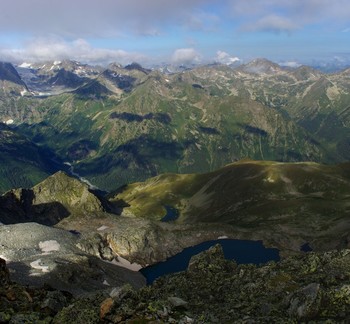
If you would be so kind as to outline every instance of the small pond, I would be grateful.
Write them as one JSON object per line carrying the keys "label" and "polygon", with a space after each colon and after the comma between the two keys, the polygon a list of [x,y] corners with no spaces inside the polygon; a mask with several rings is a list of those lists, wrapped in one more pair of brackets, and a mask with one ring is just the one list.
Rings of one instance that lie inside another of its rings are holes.
{"label": "small pond", "polygon": [[310,246],[308,242],[300,246],[300,251],[305,252],[310,252],[314,250],[310,247]]}
{"label": "small pond", "polygon": [[160,220],[163,222],[174,221],[179,217],[179,213],[178,209],[175,208],[168,205],[166,205],[164,206],[166,210],[166,215]]}
{"label": "small pond", "polygon": [[271,261],[280,261],[279,250],[274,248],[265,248],[261,241],[238,240],[232,239],[219,239],[217,240],[207,241],[192,247],[187,248],[178,254],[164,261],[142,269],[140,271],[146,278],[149,285],[156,279],[161,276],[172,273],[183,271],[187,268],[191,257],[205,250],[218,243],[222,245],[224,253],[226,259],[234,259],[239,264],[245,264],[252,263],[257,265]]}

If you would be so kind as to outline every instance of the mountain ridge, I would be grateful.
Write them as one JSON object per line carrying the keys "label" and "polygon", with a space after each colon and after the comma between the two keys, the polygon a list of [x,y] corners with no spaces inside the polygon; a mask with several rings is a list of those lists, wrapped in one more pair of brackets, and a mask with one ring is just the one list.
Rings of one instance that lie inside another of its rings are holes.
{"label": "mountain ridge", "polygon": [[[232,68],[225,65],[200,66],[177,73],[165,74],[158,71],[148,71],[135,64],[128,68],[113,63],[106,69],[91,68],[74,62],[61,63],[53,62],[42,68],[42,73],[47,73],[43,80],[56,80],[57,73],[65,74],[64,70],[77,76],[72,79],[79,78],[85,82],[74,89],[65,85],[50,87],[40,96],[12,98],[3,105],[4,120],[12,120],[18,131],[37,144],[48,148],[58,154],[61,160],[69,162],[77,172],[103,190],[113,190],[121,185],[166,172],[204,172],[216,169],[228,163],[247,157],[254,159],[286,161],[312,161],[328,163],[349,161],[350,143],[349,81],[343,73],[323,74],[306,67],[291,69],[279,67],[274,63],[263,59],[259,59],[247,64]],[[251,73],[248,66],[261,69],[262,73]]]}

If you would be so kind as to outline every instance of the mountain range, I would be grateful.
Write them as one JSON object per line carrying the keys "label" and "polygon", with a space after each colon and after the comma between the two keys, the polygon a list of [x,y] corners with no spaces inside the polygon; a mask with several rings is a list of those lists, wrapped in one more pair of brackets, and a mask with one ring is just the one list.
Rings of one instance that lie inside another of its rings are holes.
{"label": "mountain range", "polygon": [[103,190],[112,191],[122,185],[167,172],[186,173],[212,171],[242,158],[282,161],[310,161],[326,163],[337,163],[349,160],[350,145],[349,70],[327,75],[305,66],[294,69],[285,68],[264,59],[258,59],[247,64],[234,67],[219,65],[200,66],[174,73],[163,73],[158,70],[146,69],[135,63],[123,67],[117,64],[111,64],[105,69],[69,61],[14,66],[7,63],[1,65],[0,78],[2,85],[0,109],[3,122],[8,123],[12,130],[35,145],[55,155],[55,160],[61,162],[61,169],[67,170],[63,163],[68,162],[75,172]]}
{"label": "mountain range", "polygon": [[[0,63],[0,313],[0,322],[67,323],[73,321],[87,323],[165,322],[174,323],[250,321],[265,322],[344,321],[349,317],[350,195],[350,69],[328,75],[309,67],[284,68],[263,58],[239,66],[215,65],[173,68],[147,69],[136,63],[124,66],[114,63],[105,68],[92,66],[72,61],[58,61],[16,65]],[[192,257],[186,271],[161,278],[149,287],[139,269],[164,261],[185,249],[200,243],[220,239],[236,239],[262,242],[265,247],[275,248],[283,260],[258,266],[251,264],[238,265],[225,259],[219,246]]]}

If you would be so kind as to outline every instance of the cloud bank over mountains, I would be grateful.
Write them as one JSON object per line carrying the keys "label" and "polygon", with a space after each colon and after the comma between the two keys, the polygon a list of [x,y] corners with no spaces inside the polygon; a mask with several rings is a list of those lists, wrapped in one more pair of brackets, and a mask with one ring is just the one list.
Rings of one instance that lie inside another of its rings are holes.
{"label": "cloud bank over mountains", "polygon": [[[117,62],[125,65],[134,62],[140,62],[151,65],[157,62],[152,60],[152,58],[141,53],[124,51],[120,49],[110,49],[96,48],[90,45],[86,40],[80,39],[69,42],[59,38],[40,38],[26,43],[25,47],[21,49],[0,49],[0,60],[8,61],[17,63],[26,62],[40,62],[57,60],[64,60],[69,59],[83,62],[87,62],[91,64],[100,64],[105,65],[111,62]],[[193,48],[180,48],[173,51],[168,62],[177,65],[186,65],[203,63],[202,59],[203,55],[198,51]],[[224,64],[232,64],[240,59],[220,50],[218,50],[216,57],[208,58],[204,62],[216,62]]]}
{"label": "cloud bank over mountains", "polygon": [[116,62],[124,64],[127,64],[131,62],[147,62],[147,57],[140,53],[127,51],[119,49],[114,49],[96,48],[92,46],[84,39],[78,39],[70,42],[60,38],[52,37],[54,38],[42,38],[34,39],[26,43],[25,46],[19,49],[0,49],[0,57],[2,60],[14,62],[22,62],[26,61],[30,62],[58,60],[70,59],[95,64],[103,64],[111,62]]}

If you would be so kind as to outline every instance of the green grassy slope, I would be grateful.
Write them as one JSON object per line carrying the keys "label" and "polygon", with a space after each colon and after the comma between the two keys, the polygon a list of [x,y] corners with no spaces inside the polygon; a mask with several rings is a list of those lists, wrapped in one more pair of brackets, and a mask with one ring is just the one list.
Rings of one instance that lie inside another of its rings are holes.
{"label": "green grassy slope", "polygon": [[240,161],[213,172],[204,174],[164,174],[140,183],[130,184],[112,199],[116,201],[122,200],[131,206],[124,209],[139,217],[161,219],[165,213],[164,205],[170,205],[180,210],[180,216],[177,222],[217,222],[243,226],[255,226],[259,224],[276,223],[282,224],[291,221],[301,223],[308,218],[316,220],[319,216],[326,221],[319,224],[326,225],[336,219],[349,217],[350,209],[350,179],[349,175],[350,165],[327,166],[315,163],[282,163],[263,161]]}

